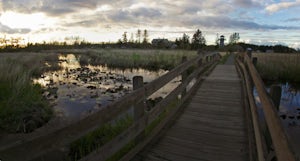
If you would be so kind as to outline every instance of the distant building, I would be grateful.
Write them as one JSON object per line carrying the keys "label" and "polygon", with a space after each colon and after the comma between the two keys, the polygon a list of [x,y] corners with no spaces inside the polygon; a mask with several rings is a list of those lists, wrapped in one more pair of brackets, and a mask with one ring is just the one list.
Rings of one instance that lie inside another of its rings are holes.
{"label": "distant building", "polygon": [[151,42],[154,47],[163,48],[175,48],[177,47],[176,44],[175,44],[167,39],[161,39],[157,38],[159,39],[153,39],[152,42]]}
{"label": "distant building", "polygon": [[219,41],[220,39],[220,47],[224,47],[225,45],[225,39],[224,35],[221,35]]}

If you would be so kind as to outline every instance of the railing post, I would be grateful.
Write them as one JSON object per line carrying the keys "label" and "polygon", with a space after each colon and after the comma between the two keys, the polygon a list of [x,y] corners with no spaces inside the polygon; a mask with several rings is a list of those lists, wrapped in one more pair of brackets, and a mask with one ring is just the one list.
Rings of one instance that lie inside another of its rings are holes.
{"label": "railing post", "polygon": [[281,86],[277,85],[272,85],[270,89],[270,95],[275,107],[276,107],[277,110],[279,110],[279,108],[281,97],[281,93],[282,91]]}
{"label": "railing post", "polygon": [[253,57],[252,60],[253,65],[256,66],[257,65],[257,61],[258,61],[257,57]]}
{"label": "railing post", "polygon": [[252,57],[252,49],[251,48],[247,48],[247,54],[251,60]]}
{"label": "railing post", "polygon": [[[145,122],[140,122],[140,120],[144,115],[145,113],[145,93],[143,93],[142,98],[139,102],[136,102],[134,106],[134,121],[135,123],[139,122],[139,123],[143,123]],[[143,81],[143,77],[141,76],[134,76],[133,79],[133,90],[135,90],[143,87],[144,85]],[[142,140],[143,140],[145,135],[144,131],[138,135],[135,139],[135,142],[138,143]],[[137,126],[137,131],[139,131],[139,128],[144,127],[144,125],[139,124],[138,128]]]}
{"label": "railing post", "polygon": [[[185,81],[188,76],[188,74],[186,70],[182,72],[181,75],[182,79],[182,83]],[[181,96],[182,99],[185,95],[186,93],[186,88],[182,91]],[[182,59],[182,63],[185,63],[187,61],[187,57],[185,56],[183,56]]]}
{"label": "railing post", "polygon": [[203,58],[200,58],[198,62],[198,67],[201,67],[202,66],[202,62]]}

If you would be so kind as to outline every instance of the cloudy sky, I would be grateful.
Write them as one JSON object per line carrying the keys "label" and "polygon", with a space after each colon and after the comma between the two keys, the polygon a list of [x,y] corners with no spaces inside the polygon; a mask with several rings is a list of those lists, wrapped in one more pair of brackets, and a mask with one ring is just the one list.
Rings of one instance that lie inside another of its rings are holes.
{"label": "cloudy sky", "polygon": [[121,38],[123,32],[127,31],[129,39],[132,32],[136,33],[137,29],[147,29],[151,38],[167,38],[173,40],[177,37],[181,37],[184,32],[191,36],[198,28],[202,31],[209,44],[214,44],[217,34],[224,35],[228,38],[231,33],[236,32],[240,33],[241,41],[248,43],[263,44],[282,44],[296,48],[300,48],[300,0],[158,0],[51,0],[0,0],[0,37],[22,37],[27,41],[35,42],[40,41],[63,41],[65,37],[72,36],[79,36],[88,41],[97,42],[109,41],[113,42]]}

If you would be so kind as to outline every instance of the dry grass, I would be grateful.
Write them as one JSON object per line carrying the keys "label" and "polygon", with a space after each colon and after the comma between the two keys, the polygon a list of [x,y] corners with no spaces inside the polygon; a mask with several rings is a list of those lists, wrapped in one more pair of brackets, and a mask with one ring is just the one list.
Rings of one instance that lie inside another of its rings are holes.
{"label": "dry grass", "polygon": [[[150,70],[155,70],[162,69],[169,70],[173,68],[177,65],[181,63],[182,56],[186,56],[189,59],[195,58],[197,55],[197,51],[175,50],[149,50],[127,49],[100,49],[96,50],[78,50],[71,52],[76,54],[80,61],[80,65],[85,65],[89,64],[94,65],[107,65],[108,67],[115,68],[125,69],[126,68],[142,68]],[[68,52],[63,52],[66,53]]]}
{"label": "dry grass", "polygon": [[254,53],[253,56],[258,58],[257,68],[259,72],[263,79],[273,81],[288,82],[295,83],[299,83],[300,81],[300,54],[290,54],[270,53]]}

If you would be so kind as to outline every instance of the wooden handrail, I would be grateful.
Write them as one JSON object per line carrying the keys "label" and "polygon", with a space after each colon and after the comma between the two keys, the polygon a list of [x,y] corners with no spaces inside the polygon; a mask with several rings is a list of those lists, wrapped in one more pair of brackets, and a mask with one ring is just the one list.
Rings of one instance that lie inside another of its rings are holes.
{"label": "wooden handrail", "polygon": [[[196,59],[190,60],[178,66],[158,79],[151,82],[143,87],[138,89],[123,97],[119,100],[90,115],[87,117],[71,124],[70,125],[49,131],[43,132],[34,132],[31,134],[23,134],[20,140],[4,145],[0,145],[0,159],[13,161],[24,160],[22,161],[44,158],[43,160],[46,160],[47,156],[56,156],[56,158],[62,158],[68,151],[68,146],[74,141],[99,127],[99,126],[109,122],[132,107],[137,102],[143,101],[140,95],[149,96],[186,70],[195,64],[203,64],[198,62],[206,60],[212,62],[217,54],[212,52],[211,54],[199,55]],[[133,130],[132,126],[119,135],[120,139],[125,137],[130,136],[129,138],[135,137],[145,126],[145,125]],[[109,147],[113,144],[111,142],[104,147]],[[182,82],[183,86],[189,83]],[[134,126],[141,124],[139,123],[134,123]],[[111,141],[116,142],[117,137]],[[186,87],[180,87],[183,91]],[[141,118],[141,120],[147,119],[149,118]],[[203,65],[208,64],[204,62]],[[137,133],[130,133],[134,131]],[[118,149],[112,150],[113,151],[119,150]],[[199,72],[200,68],[196,71]],[[186,80],[191,80],[190,78]]]}
{"label": "wooden handrail", "polygon": [[243,56],[244,60],[244,64],[248,67],[248,71],[257,90],[262,106],[264,112],[264,116],[266,120],[267,125],[270,132],[277,159],[279,161],[295,161],[295,157],[293,152],[289,144],[288,139],[282,125],[274,106],[273,102],[272,101],[267,93],[266,89],[262,80],[254,65],[252,63],[248,55],[244,54]]}
{"label": "wooden handrail", "polygon": [[246,93],[246,97],[248,97],[248,98],[246,103],[250,105],[245,107],[247,108],[250,107],[250,111],[251,119],[253,125],[253,129],[255,138],[255,141],[257,156],[258,161],[265,161],[265,153],[267,153],[264,147],[264,143],[261,130],[259,123],[259,119],[257,109],[253,95],[253,93],[249,76],[245,66],[239,59],[237,59],[237,63],[239,68],[241,71],[242,77],[244,80],[245,89]]}

